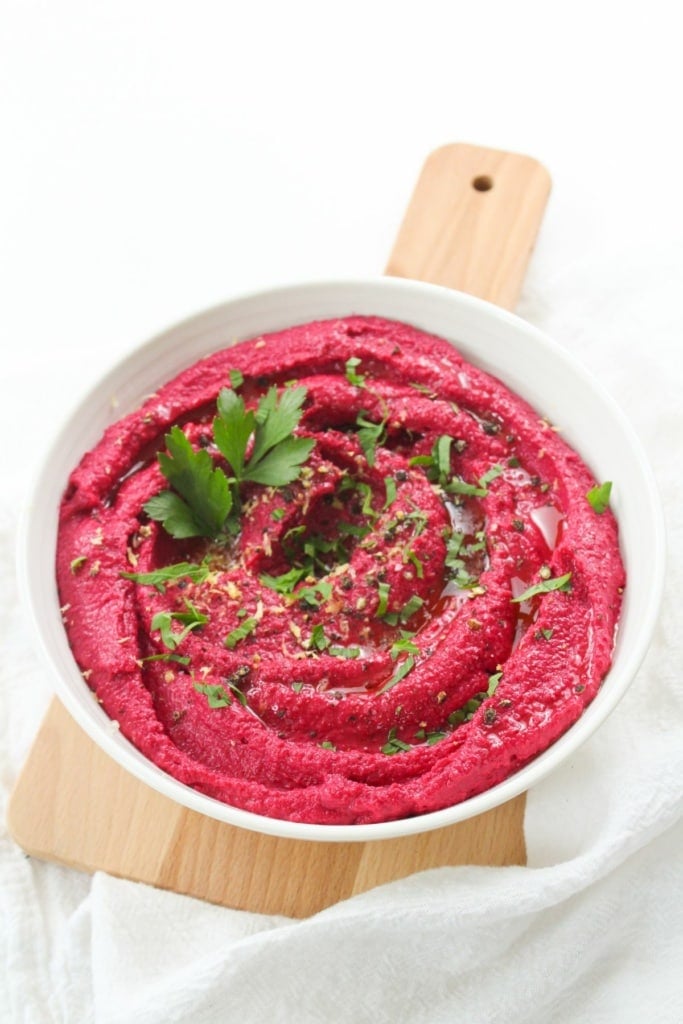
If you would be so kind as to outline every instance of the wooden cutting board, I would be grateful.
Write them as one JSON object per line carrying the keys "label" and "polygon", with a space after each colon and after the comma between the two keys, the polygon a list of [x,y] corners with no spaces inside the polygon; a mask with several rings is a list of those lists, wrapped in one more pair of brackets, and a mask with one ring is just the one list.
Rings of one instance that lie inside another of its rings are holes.
{"label": "wooden cutting board", "polygon": [[[460,864],[504,865],[525,863],[523,828],[524,796],[468,821],[413,837],[362,843],[316,843],[266,836],[221,823],[180,806],[135,779],[96,746],[55,699],[51,704],[11,798],[7,820],[14,839],[28,854],[91,872],[100,870],[234,908],[302,917],[376,885],[431,867]],[[550,176],[537,161],[524,156],[456,143],[436,150],[426,160],[385,272],[457,288],[511,309],[516,303],[550,189]]]}

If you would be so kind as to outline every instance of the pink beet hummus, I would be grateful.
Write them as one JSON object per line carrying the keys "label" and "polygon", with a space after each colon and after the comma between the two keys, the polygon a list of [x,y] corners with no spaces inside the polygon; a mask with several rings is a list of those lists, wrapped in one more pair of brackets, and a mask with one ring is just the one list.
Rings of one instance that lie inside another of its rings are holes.
{"label": "pink beet hummus", "polygon": [[[502,781],[558,739],[593,699],[610,665],[624,581],[616,523],[610,510],[598,511],[586,496],[597,484],[587,467],[551,424],[497,380],[467,363],[450,343],[398,322],[353,316],[294,327],[211,354],[159,389],[140,409],[115,423],[72,473],[61,507],[56,571],[65,625],[76,661],[101,705],[140,752],[182,783],[229,804],[270,817],[322,824],[370,823],[417,815],[456,804]],[[142,506],[166,486],[157,457],[172,425],[179,425],[195,450],[203,448],[218,467],[225,462],[211,435],[217,396],[231,382],[230,370],[248,409],[271,387],[305,386],[306,396],[295,435],[316,441],[297,479],[282,488],[252,482],[245,489],[239,532],[223,544],[200,538],[175,539]],[[155,585],[140,580],[154,571],[184,563],[197,569]],[[181,628],[189,607],[195,616],[192,628]]]}

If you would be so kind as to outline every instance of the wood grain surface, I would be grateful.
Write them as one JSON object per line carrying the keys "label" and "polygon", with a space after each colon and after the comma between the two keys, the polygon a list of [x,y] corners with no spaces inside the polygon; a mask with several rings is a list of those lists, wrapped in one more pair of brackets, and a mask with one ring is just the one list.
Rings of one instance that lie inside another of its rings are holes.
{"label": "wood grain surface", "polygon": [[[138,781],[99,749],[54,699],[49,708],[9,803],[8,822],[13,838],[28,854],[88,871],[100,870],[234,908],[302,917],[382,883],[431,867],[460,864],[501,865],[524,863],[523,796],[466,822],[413,837],[362,843],[320,843],[276,838],[240,829],[187,810]],[[543,166],[529,157],[456,143],[436,150],[428,157],[407,210],[386,270],[388,274],[419,279],[463,290],[511,309],[516,303],[550,189],[550,179]]]}

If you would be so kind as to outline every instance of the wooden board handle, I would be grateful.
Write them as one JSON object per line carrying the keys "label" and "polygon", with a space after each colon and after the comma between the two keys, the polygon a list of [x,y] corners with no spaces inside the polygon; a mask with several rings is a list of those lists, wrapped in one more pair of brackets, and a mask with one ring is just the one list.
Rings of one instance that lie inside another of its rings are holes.
{"label": "wooden board handle", "polygon": [[436,150],[427,159],[409,204],[386,269],[388,275],[417,279],[464,291],[509,309],[516,305],[551,186],[550,175],[539,162],[526,156],[464,144],[451,144]]}

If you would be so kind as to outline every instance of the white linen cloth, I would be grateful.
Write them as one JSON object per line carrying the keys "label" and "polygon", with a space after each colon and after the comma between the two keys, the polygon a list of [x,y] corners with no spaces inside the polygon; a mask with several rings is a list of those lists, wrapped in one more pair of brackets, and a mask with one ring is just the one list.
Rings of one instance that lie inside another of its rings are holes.
{"label": "white linen cloth", "polygon": [[[578,354],[625,409],[648,451],[661,491],[670,531],[665,599],[652,647],[632,687],[609,719],[572,759],[529,794],[525,824],[529,867],[440,869],[375,889],[301,922],[232,911],[99,874],[94,877],[27,858],[1,828],[0,841],[0,1021],[9,1024],[147,1024],[285,1021],[392,1022],[683,1023],[683,639],[680,610],[683,589],[683,402],[683,314],[680,301],[682,220],[673,143],[662,129],[674,127],[678,89],[666,77],[676,56],[663,5],[651,4],[641,12],[662,27],[656,50],[638,17],[613,26],[623,45],[613,54],[611,18],[592,4],[590,24],[565,27],[566,53],[543,58],[556,92],[539,87],[529,108],[536,37],[510,56],[503,31],[490,39],[499,75],[476,86],[473,110],[454,117],[447,92],[429,115],[429,125],[390,157],[390,130],[404,123],[406,106],[386,104],[387,133],[374,149],[375,123],[366,103],[383,95],[391,58],[378,54],[379,80],[355,92],[354,78],[338,88],[319,60],[314,67],[341,105],[344,96],[357,117],[358,152],[385,164],[345,202],[338,178],[327,225],[315,236],[316,210],[328,212],[328,193],[318,180],[314,146],[306,148],[303,119],[293,118],[288,129],[302,148],[277,200],[283,215],[259,230],[235,208],[230,253],[207,231],[194,247],[195,226],[177,213],[178,248],[155,225],[145,234],[146,208],[136,194],[138,179],[103,178],[112,195],[92,236],[88,220],[100,206],[100,183],[90,192],[69,157],[71,143],[90,169],[123,171],[134,141],[143,146],[154,115],[165,116],[164,87],[178,100],[172,116],[194,126],[174,84],[175,69],[163,65],[154,79],[141,58],[131,87],[102,41],[123,55],[147,56],[156,23],[132,4],[102,5],[101,23],[85,3],[73,3],[68,25],[46,9],[47,27],[14,8],[19,44],[48,64],[42,86],[23,79],[16,120],[31,116],[40,130],[24,147],[12,184],[19,210],[6,256],[10,285],[3,300],[2,385],[3,486],[0,501],[0,796],[3,808],[51,694],[17,599],[13,552],[18,516],[37,454],[82,388],[150,329],[188,311],[275,279],[372,272],[381,266],[417,169],[428,150],[445,141],[486,137],[497,146],[531,151],[550,166],[556,184],[518,312]],[[270,115],[260,92],[243,102],[264,122],[230,121],[229,135],[249,174],[274,148],[282,106]],[[203,88],[216,63],[187,53],[192,74],[181,79],[192,100],[209,97],[205,115],[197,104],[196,141],[209,138],[209,120],[219,109]],[[458,50],[458,66],[436,73],[416,42],[413,60],[426,82],[462,88],[476,79],[477,55]],[[70,205],[73,239],[50,192],[36,193],[29,162],[45,157]],[[152,260],[116,229],[130,202]],[[166,4],[164,27],[171,52],[179,52],[184,30],[178,7]],[[89,128],[88,147],[58,137],[71,123],[67,99]],[[169,197],[201,171],[174,149],[182,170],[169,167]],[[66,70],[52,76],[62,62],[93,74],[94,105]],[[119,109],[127,119],[122,158],[105,145]],[[530,25],[547,7],[525,2],[504,7]],[[397,14],[392,29],[407,47],[417,26]],[[487,4],[465,28],[481,28],[505,9]],[[406,161],[383,206],[378,179]],[[604,75],[623,91],[610,92],[612,135],[605,130]],[[281,79],[287,101],[303,97],[304,71],[300,80]],[[323,116],[316,120],[323,154],[336,150]],[[629,88],[632,52],[651,73]],[[520,110],[498,109],[492,98],[499,83]],[[365,30],[381,39],[381,19],[364,8]],[[583,135],[564,141],[570,113],[581,122]],[[588,139],[595,155],[589,171],[577,149]],[[314,160],[304,196],[293,183]],[[354,31],[338,24],[340,46],[351,45]],[[259,169],[247,206],[270,175]],[[24,67],[8,45],[3,66]],[[218,204],[218,184],[209,172],[207,194]],[[421,16],[426,26],[439,5],[426,4]],[[203,185],[188,186],[201,211]],[[445,59],[435,34],[428,43]],[[245,72],[237,46],[230,55]],[[360,231],[370,240],[359,253]]]}

